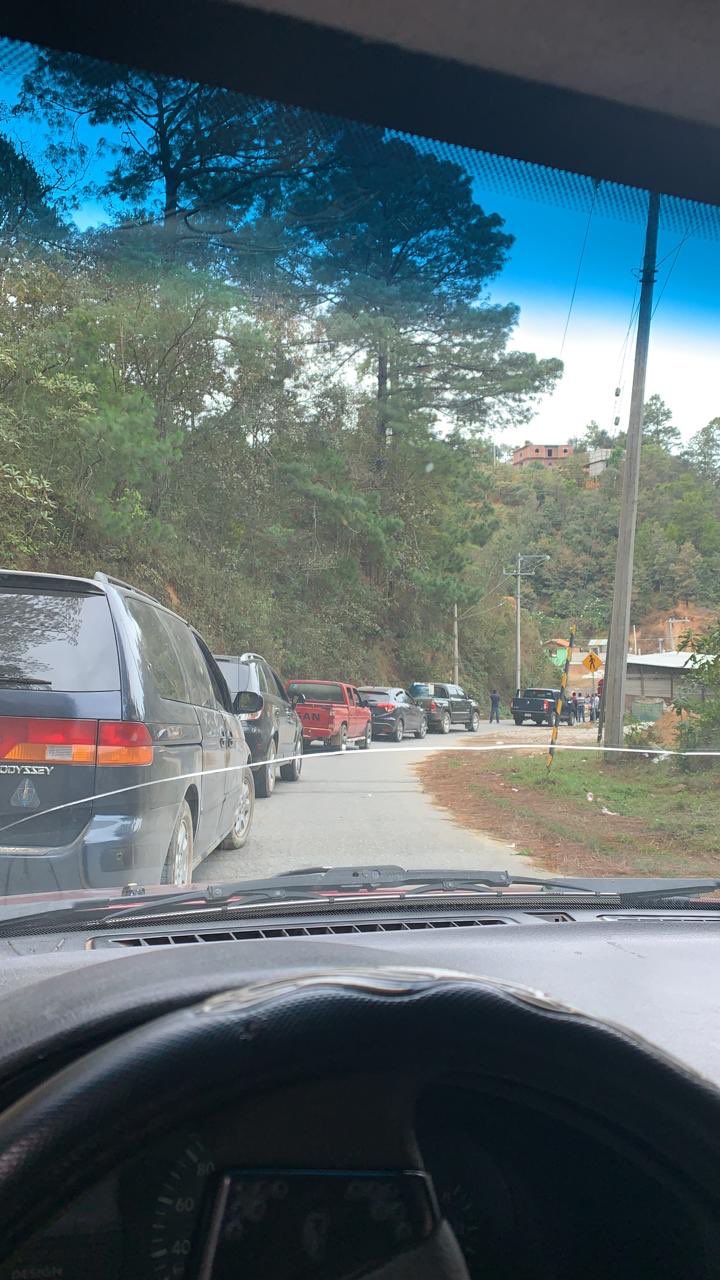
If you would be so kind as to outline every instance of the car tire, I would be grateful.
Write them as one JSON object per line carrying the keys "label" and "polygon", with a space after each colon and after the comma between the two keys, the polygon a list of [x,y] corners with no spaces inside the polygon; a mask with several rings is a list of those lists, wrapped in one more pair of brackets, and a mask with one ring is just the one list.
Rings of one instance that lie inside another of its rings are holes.
{"label": "car tire", "polygon": [[283,781],[292,782],[297,782],[300,778],[302,770],[303,760],[303,737],[299,736],[294,745],[292,760],[280,766],[280,776]]}
{"label": "car tire", "polygon": [[253,820],[255,800],[255,784],[251,768],[243,771],[241,794],[238,800],[233,826],[224,838],[220,845],[220,849],[236,850],[241,849],[247,842]]}
{"label": "car tire", "polygon": [[186,799],[184,799],[177,818],[161,873],[161,883],[179,886],[189,884],[192,878],[193,862],[194,827],[192,811]]}
{"label": "car tire", "polygon": [[473,712],[467,725],[468,730],[472,732],[478,732],[480,721],[479,712]]}
{"label": "car tire", "polygon": [[423,717],[420,728],[414,732],[414,737],[417,739],[423,739],[426,735],[428,731],[428,725],[427,720]]}
{"label": "car tire", "polygon": [[365,732],[362,738],[359,740],[358,745],[361,750],[368,750],[371,744],[373,735],[372,732],[372,726],[371,722],[368,722]]}
{"label": "car tire", "polygon": [[513,717],[515,725],[519,727],[523,724],[524,717],[515,715]]}
{"label": "car tire", "polygon": [[274,738],[269,743],[264,762],[255,771],[255,794],[261,798],[270,798],[274,791],[277,778],[277,767],[275,761],[277,754],[277,745]]}
{"label": "car tire", "polygon": [[443,715],[440,722],[440,732],[445,735],[449,734],[451,729],[451,718],[449,712],[446,711]]}
{"label": "car tire", "polygon": [[397,720],[394,731],[393,736],[396,743],[400,743],[403,741],[405,728],[403,719],[401,717]]}
{"label": "car tire", "polygon": [[339,732],[334,738],[327,741],[327,749],[345,751],[347,747],[348,737],[348,728],[346,723],[343,723]]}

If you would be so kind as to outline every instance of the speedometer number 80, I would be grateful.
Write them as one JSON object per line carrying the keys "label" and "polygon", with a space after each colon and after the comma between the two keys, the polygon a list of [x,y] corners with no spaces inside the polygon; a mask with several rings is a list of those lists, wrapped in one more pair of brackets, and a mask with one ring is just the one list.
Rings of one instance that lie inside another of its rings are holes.
{"label": "speedometer number 80", "polygon": [[206,1183],[216,1167],[208,1157],[208,1152],[198,1139],[189,1143],[171,1166],[156,1198],[154,1210],[152,1237],[149,1251],[155,1277],[159,1280],[178,1280],[186,1275],[186,1263],[192,1251],[194,1230]]}

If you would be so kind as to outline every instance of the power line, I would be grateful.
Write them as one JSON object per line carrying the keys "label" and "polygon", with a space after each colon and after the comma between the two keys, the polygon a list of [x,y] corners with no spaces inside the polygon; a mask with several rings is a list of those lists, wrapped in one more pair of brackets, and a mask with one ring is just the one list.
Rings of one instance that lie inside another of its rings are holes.
{"label": "power line", "polygon": [[628,346],[639,308],[639,283],[637,281],[632,301],[629,322],[618,358],[619,364],[612,401],[611,421],[613,429],[617,424],[615,419],[619,418],[620,396],[622,389],[625,363],[627,355]]}
{"label": "power line", "polygon": [[559,355],[562,356],[575,300],[590,230],[591,223],[600,184],[600,180],[595,180],[593,187],[593,193],[584,234],[568,311],[562,338]]}
{"label": "power line", "polygon": [[[674,256],[672,261],[669,267],[664,281],[659,293],[653,310],[652,315],[654,317],[675,266],[678,260],[680,251],[689,237],[689,233],[687,233],[678,244],[673,252]],[[669,253],[663,261],[670,257]]]}

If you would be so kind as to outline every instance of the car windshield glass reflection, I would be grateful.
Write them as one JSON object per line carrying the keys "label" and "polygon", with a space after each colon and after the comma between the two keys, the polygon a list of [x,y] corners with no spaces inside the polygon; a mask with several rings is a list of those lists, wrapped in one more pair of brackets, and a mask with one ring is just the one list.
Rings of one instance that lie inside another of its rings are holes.
{"label": "car windshield glass reflection", "polygon": [[716,376],[720,217],[715,207],[427,138],[330,117],[233,90],[10,41],[0,43],[0,853],[0,898],[225,883],[311,867],[394,865],[575,876],[710,875],[720,855],[720,408]]}

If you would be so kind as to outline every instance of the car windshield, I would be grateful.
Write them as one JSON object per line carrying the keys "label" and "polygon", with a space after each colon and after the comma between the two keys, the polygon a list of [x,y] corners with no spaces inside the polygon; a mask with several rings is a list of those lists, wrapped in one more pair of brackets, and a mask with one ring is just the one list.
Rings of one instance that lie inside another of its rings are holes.
{"label": "car windshield", "polygon": [[720,860],[720,392],[718,384],[720,212],[713,206],[454,143],[312,111],[250,95],[241,84],[203,83],[7,40],[0,51],[0,911],[67,896],[212,885],[325,866],[479,868],[536,876],[715,876]]}

